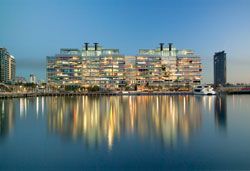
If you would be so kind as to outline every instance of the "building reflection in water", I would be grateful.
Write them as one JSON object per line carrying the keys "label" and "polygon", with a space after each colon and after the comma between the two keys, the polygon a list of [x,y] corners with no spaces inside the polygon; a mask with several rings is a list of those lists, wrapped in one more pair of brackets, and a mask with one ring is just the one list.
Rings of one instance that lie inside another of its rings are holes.
{"label": "building reflection in water", "polygon": [[196,95],[195,98],[199,101],[200,101],[201,104],[204,111],[208,111],[208,113],[213,113],[214,103],[216,96],[210,96]]}
{"label": "building reflection in water", "polygon": [[21,98],[19,99],[20,107],[19,105],[20,109],[20,117],[22,118],[27,116],[27,98]]}
{"label": "building reflection in water", "polygon": [[117,96],[105,97],[90,97],[85,96],[81,97],[58,97],[46,98],[45,102],[46,106],[49,131],[60,135],[66,138],[81,139],[88,146],[97,147],[104,142],[111,150],[115,140],[123,137],[136,136],[143,140],[146,139],[151,141],[158,140],[164,144],[162,145],[174,145],[179,138],[187,142],[191,134],[201,126],[202,114],[201,115],[202,102],[193,96],[125,96],[121,97]]}
{"label": "building reflection in water", "polygon": [[216,96],[215,103],[215,112],[214,110],[215,116],[215,122],[219,129],[222,130],[226,130],[227,124],[227,97],[225,96]]}
{"label": "building reflection in water", "polygon": [[190,135],[195,131],[201,127],[202,115],[203,110],[208,111],[212,114],[212,107],[214,103],[215,123],[220,129],[225,130],[227,125],[227,109],[226,96],[207,97],[187,96],[114,96],[93,97],[84,96],[80,97],[51,97],[27,98],[0,100],[0,136],[3,137],[9,134],[13,127],[15,112],[15,105],[19,104],[20,114],[20,118],[26,118],[28,110],[30,114],[34,113],[37,119],[46,116],[49,132],[59,134],[66,139],[73,139],[83,141],[86,146],[93,147],[98,147],[102,144],[106,144],[111,149],[116,141],[122,138],[131,137],[138,137],[142,140],[149,142],[157,141],[162,143],[162,145],[175,145],[177,141],[181,141],[188,142]]}
{"label": "building reflection in water", "polygon": [[[25,119],[27,117],[27,113],[31,114],[32,113],[36,114],[36,119],[39,119],[39,117],[43,117],[44,115],[44,105],[45,97],[33,97],[29,98],[19,98],[19,103],[20,117],[21,119]],[[40,115],[42,116],[39,116]]]}
{"label": "building reflection in water", "polygon": [[10,132],[14,125],[14,115],[15,111],[14,104],[12,99],[8,100],[0,100],[0,141],[6,137]]}

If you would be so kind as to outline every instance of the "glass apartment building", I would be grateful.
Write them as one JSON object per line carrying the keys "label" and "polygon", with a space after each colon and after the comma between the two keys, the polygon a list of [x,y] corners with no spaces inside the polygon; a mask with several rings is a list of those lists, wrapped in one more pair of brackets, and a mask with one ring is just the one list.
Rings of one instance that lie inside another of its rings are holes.
{"label": "glass apartment building", "polygon": [[85,87],[93,86],[96,85],[102,87],[100,88],[109,89],[115,89],[126,86],[125,85],[125,56],[121,54],[120,54],[118,49],[105,49],[100,46],[96,43],[95,42],[94,46],[89,46],[86,42],[85,46],[82,51],[82,62],[83,66],[82,71],[83,75],[82,76],[83,80],[82,82]]}
{"label": "glass apartment building", "polygon": [[178,85],[182,86],[183,85],[189,85],[194,86],[192,85],[200,84],[201,80],[201,74],[202,68],[201,64],[200,57],[196,55],[193,51],[189,50],[179,50],[173,47],[171,43],[169,43],[168,47],[164,47],[164,43],[161,43],[159,48],[153,49],[140,49],[139,54],[136,58],[137,77],[138,85],[142,86],[143,85],[161,86],[165,87]]}
{"label": "glass apartment building", "polygon": [[170,44],[166,48],[162,42],[159,47],[155,49],[140,49],[138,55],[132,56],[127,56],[120,54],[119,49],[106,49],[96,43],[90,45],[86,42],[81,50],[77,49],[61,49],[61,53],[51,57],[47,57],[47,77],[48,83],[67,84],[79,84],[86,88],[91,87],[96,85],[103,89],[115,90],[120,89],[132,89],[136,87],[143,89],[147,87],[166,87],[180,85],[191,85],[200,84],[202,68],[200,58],[192,50],[179,50],[175,48]]}
{"label": "glass apartment building", "polygon": [[83,82],[82,82],[85,87],[88,87],[94,85],[99,85],[100,83],[100,57],[102,53],[101,49],[102,47],[95,44],[95,46],[89,46],[87,42],[85,45],[85,47],[82,51],[82,70]]}
{"label": "glass apartment building", "polygon": [[47,59],[47,79],[48,83],[54,83],[62,85],[73,84],[81,84],[82,80],[82,57],[79,50],[77,49],[61,49],[60,54],[56,54],[55,56],[48,56]]}
{"label": "glass apartment building", "polygon": [[136,82],[138,86],[146,86],[161,85],[163,80],[162,81],[161,75],[162,71],[161,62],[161,57],[156,55],[138,55],[140,56],[136,56],[136,81],[138,82]]}
{"label": "glass apartment building", "polygon": [[137,71],[135,63],[136,65],[136,56],[125,56],[125,72],[124,76],[125,74],[126,85],[128,88],[133,89],[133,86],[135,86],[137,82]]}
{"label": "glass apartment building", "polygon": [[221,85],[225,85],[226,83],[226,54],[223,50],[222,52],[218,52],[214,54],[214,83],[216,86]]}
{"label": "glass apartment building", "polygon": [[113,54],[108,54],[111,52],[109,51],[113,52],[113,50],[107,50],[101,55],[100,62],[100,76],[101,80],[100,84],[102,88],[103,87],[110,89],[113,89],[123,87],[125,86],[125,60],[124,55],[120,55],[118,50],[117,52]]}
{"label": "glass apartment building", "polygon": [[177,61],[177,81],[182,84],[187,85],[197,85],[201,83],[201,77],[202,67],[200,57],[197,56],[193,51],[189,50],[180,50],[179,52],[178,50]]}
{"label": "glass apartment building", "polygon": [[13,81],[15,80],[16,72],[16,65],[15,58],[11,55],[9,53],[6,48],[0,48],[0,82],[6,82]]}

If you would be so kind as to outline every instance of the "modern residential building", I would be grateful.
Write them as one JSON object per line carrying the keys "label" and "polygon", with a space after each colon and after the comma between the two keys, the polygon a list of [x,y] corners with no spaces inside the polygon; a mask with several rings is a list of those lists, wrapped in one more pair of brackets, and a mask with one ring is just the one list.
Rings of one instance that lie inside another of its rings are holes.
{"label": "modern residential building", "polygon": [[221,85],[225,85],[227,81],[226,72],[226,53],[223,51],[219,52],[216,52],[214,55],[214,84],[217,86]]}
{"label": "modern residential building", "polygon": [[107,89],[111,90],[116,89],[135,89],[139,88],[143,89],[151,87],[163,87],[188,85],[191,86],[200,84],[202,67],[201,64],[200,57],[190,50],[179,50],[173,47],[171,43],[165,48],[163,43],[161,43],[159,48],[153,49],[140,49],[138,55],[132,56],[125,56],[119,52],[119,49],[106,49],[96,43],[90,45],[86,42],[84,46],[81,50],[77,49],[61,49],[61,53],[51,57],[47,57],[47,77],[48,83],[65,84],[77,84],[86,88],[94,86],[98,86],[103,89]]}
{"label": "modern residential building", "polygon": [[137,76],[137,71],[135,63],[136,65],[136,56],[125,56],[125,73],[126,87],[129,89],[134,89],[137,81],[136,82]]}
{"label": "modern residential building", "polygon": [[156,55],[138,55],[140,56],[136,56],[136,73],[137,71],[136,78],[136,82],[138,86],[150,86],[157,85],[157,86],[161,85],[163,81],[161,75],[162,75],[161,58],[160,56]]}
{"label": "modern residential building", "polygon": [[177,56],[177,81],[182,84],[187,85],[196,85],[201,83],[201,77],[202,67],[200,57],[197,56],[193,51],[189,50],[179,50]]}
{"label": "modern residential building", "polygon": [[160,86],[167,87],[165,86],[184,85],[193,85],[200,84],[201,80],[201,74],[202,68],[201,64],[200,57],[196,55],[193,51],[184,49],[183,50],[179,50],[173,47],[172,43],[168,43],[168,47],[164,47],[164,43],[160,43],[160,47],[155,49],[143,49],[139,50],[139,55],[136,59],[136,66],[138,74],[138,85],[145,85]]}
{"label": "modern residential building", "polygon": [[85,42],[85,45],[82,51],[82,58],[83,66],[82,71],[83,75],[83,84],[86,88],[87,87],[95,85],[102,87],[100,88],[109,89],[114,89],[122,87],[125,85],[125,56],[121,54],[120,54],[118,49],[105,49],[98,45],[98,43],[94,43],[94,46],[89,46],[89,44]]}
{"label": "modern residential building", "polygon": [[48,83],[54,83],[62,85],[73,84],[80,84],[82,81],[82,58],[81,53],[82,52],[77,49],[69,49],[65,48],[67,49],[61,49],[60,54],[56,54],[55,56],[48,56],[47,59],[47,79]]}
{"label": "modern residential building", "polygon": [[15,80],[16,70],[16,65],[15,58],[11,55],[9,53],[6,48],[0,48],[0,82],[6,82],[13,81]]}
{"label": "modern residential building", "polygon": [[106,49],[102,51],[102,55],[100,57],[100,86],[103,87],[110,89],[114,89],[124,87],[125,85],[125,59],[124,55],[119,54],[119,50],[117,48],[116,50],[112,49]]}
{"label": "modern residential building", "polygon": [[97,45],[99,44],[95,42],[94,46],[89,46],[89,43],[85,43],[85,47],[83,47],[82,54],[82,62],[83,84],[86,88],[87,87],[95,85],[100,85],[100,80],[101,82],[100,75],[100,57],[102,53],[102,47]]}

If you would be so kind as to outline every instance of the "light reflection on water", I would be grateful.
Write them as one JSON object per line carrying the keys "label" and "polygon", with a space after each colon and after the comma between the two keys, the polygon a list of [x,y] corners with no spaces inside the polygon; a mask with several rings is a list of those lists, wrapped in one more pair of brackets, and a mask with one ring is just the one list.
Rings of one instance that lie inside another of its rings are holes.
{"label": "light reflection on water", "polygon": [[[16,156],[27,154],[33,157],[21,158],[16,161],[21,167],[24,162],[29,167],[31,159],[36,164],[43,160],[50,167],[56,162],[63,166],[64,163],[72,163],[75,155],[74,162],[97,166],[100,159],[108,166],[113,166],[115,161],[119,164],[128,163],[137,164],[141,163],[146,166],[150,164],[156,166],[165,164],[171,168],[186,166],[200,166],[190,168],[218,168],[225,169],[232,168],[237,169],[241,165],[243,170],[250,167],[246,159],[250,152],[247,147],[250,142],[248,121],[250,108],[249,104],[250,96],[122,96],[107,96],[97,97],[80,96],[76,97],[41,97],[0,100],[0,151],[6,158],[0,156],[0,166],[9,166],[13,164],[7,162],[16,160]],[[58,159],[58,153],[62,155]]]}
{"label": "light reflection on water", "polygon": [[[105,142],[111,151],[115,139],[118,139],[122,136],[136,136],[146,140],[159,139],[165,145],[174,145],[180,139],[187,143],[190,136],[201,127],[202,121],[202,108],[207,108],[210,112],[212,109],[212,103],[215,103],[215,119],[217,124],[222,127],[226,127],[226,105],[225,98],[218,97],[186,96],[127,96],[119,97],[115,96],[107,97],[93,97],[84,96],[80,97],[52,97],[20,98],[19,101],[20,118],[24,120],[27,116],[27,111],[34,110],[28,114],[36,113],[36,120],[46,115],[46,121],[49,132],[55,134],[75,140],[80,138],[84,143],[95,146]],[[7,118],[8,127],[13,127],[14,110],[15,100],[0,101],[0,104],[2,109],[1,132],[5,129],[3,124]],[[7,114],[9,115],[3,118]]]}
{"label": "light reflection on water", "polygon": [[[106,142],[109,148],[112,149],[114,139],[123,136],[129,136],[134,135],[138,136],[142,139],[152,139],[157,138],[161,139],[164,144],[174,144],[177,140],[178,134],[186,140],[188,140],[190,134],[200,127],[201,123],[201,108],[199,107],[199,101],[195,98],[187,96],[142,96],[136,97],[132,96],[128,97],[88,97],[67,98],[51,98],[46,101],[49,110],[47,111],[48,127],[49,131],[55,133],[75,139],[82,138],[86,143],[91,144]],[[62,106],[59,108],[56,106]]]}

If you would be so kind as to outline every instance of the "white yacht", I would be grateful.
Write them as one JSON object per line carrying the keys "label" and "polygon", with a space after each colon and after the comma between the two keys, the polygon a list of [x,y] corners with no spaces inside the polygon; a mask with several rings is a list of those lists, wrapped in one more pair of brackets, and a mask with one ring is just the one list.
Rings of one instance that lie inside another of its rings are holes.
{"label": "white yacht", "polygon": [[212,87],[209,85],[199,85],[195,87],[193,91],[195,95],[215,95],[216,93],[213,88],[214,87]]}

